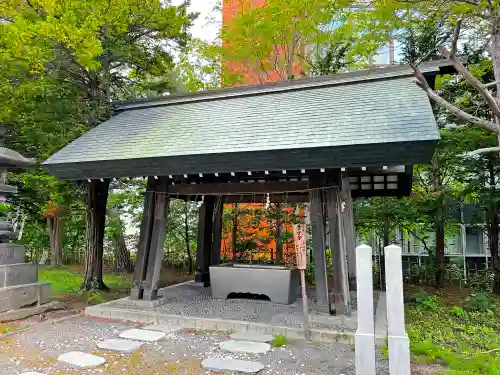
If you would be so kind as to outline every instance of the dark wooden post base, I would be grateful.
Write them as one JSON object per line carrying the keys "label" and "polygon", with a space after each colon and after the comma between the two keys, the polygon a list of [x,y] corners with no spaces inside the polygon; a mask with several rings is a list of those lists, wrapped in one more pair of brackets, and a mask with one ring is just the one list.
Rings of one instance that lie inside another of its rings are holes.
{"label": "dark wooden post base", "polygon": [[[309,193],[310,205],[310,212],[311,228],[315,266],[316,295],[317,301],[317,310],[324,313],[330,313],[330,305],[328,288],[327,275],[325,232],[325,224],[323,210],[323,191],[321,189],[317,190],[313,190]],[[325,185],[324,175],[315,173],[309,175],[309,184],[310,188],[321,188]]]}
{"label": "dark wooden post base", "polygon": [[210,286],[210,281],[209,270],[211,258],[212,246],[213,224],[213,217],[216,199],[216,196],[205,196],[204,203],[199,210],[199,217],[198,238],[196,258],[196,265],[195,282],[202,283],[206,287]]}
{"label": "dark wooden post base", "polygon": [[168,180],[165,178],[156,179],[149,176],[146,189],[143,218],[141,224],[141,228],[131,293],[131,299],[137,299],[152,300],[156,299],[159,286],[159,282],[162,264],[165,232],[167,223],[169,203],[170,199],[167,192]]}

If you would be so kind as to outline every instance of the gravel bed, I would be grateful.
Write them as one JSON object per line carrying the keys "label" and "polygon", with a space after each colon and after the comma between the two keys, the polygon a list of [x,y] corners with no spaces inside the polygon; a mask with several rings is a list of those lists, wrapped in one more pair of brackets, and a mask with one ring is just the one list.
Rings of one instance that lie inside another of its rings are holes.
{"label": "gravel bed", "polygon": [[[304,319],[301,297],[292,304],[288,305],[276,304],[268,301],[241,299],[212,299],[210,288],[205,288],[193,283],[185,283],[176,286],[163,289],[160,292],[165,299],[165,303],[153,309],[156,312],[166,314],[237,320],[281,326],[298,327],[303,327]],[[324,329],[332,329],[336,331],[354,331],[346,326],[326,322],[310,323],[311,328]],[[317,311],[313,288],[308,293],[308,299],[309,311],[313,312]],[[355,293],[352,293],[353,307],[357,307]],[[110,305],[116,307],[120,306],[119,301]],[[136,307],[136,309],[145,310],[145,309]],[[133,308],[127,305],[128,309]]]}
{"label": "gravel bed", "polygon": [[[37,371],[48,375],[65,374],[128,374],[132,375],[163,374],[208,374],[200,365],[202,360],[211,356],[257,361],[262,363],[267,367],[259,374],[271,374],[294,375],[301,374],[316,375],[333,374],[355,375],[355,358],[352,346],[339,344],[307,344],[302,341],[293,341],[283,348],[274,348],[266,354],[259,355],[223,353],[220,349],[220,344],[228,338],[227,334],[218,332],[184,331],[168,334],[166,338],[154,343],[144,344],[141,350],[132,355],[122,355],[97,352],[96,342],[102,339],[118,337],[119,332],[131,328],[131,324],[107,320],[100,320],[83,317],[79,317],[52,325],[41,325],[0,342],[0,375],[13,375],[28,371]],[[107,361],[106,365],[88,370],[74,369],[59,364],[54,360],[59,354],[74,350],[79,350],[105,357]],[[388,375],[387,362],[378,358],[379,375]]]}

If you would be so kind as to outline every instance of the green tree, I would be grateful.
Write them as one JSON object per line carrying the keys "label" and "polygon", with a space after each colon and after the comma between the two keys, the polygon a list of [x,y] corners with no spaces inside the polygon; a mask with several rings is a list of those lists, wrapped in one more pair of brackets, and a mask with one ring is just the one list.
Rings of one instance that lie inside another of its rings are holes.
{"label": "green tree", "polygon": [[[351,65],[365,65],[381,45],[389,41],[389,29],[399,24],[398,18],[391,17],[395,6],[373,8],[369,12],[356,1],[350,0],[335,1],[323,0],[288,0],[285,7],[281,0],[267,0],[263,6],[254,7],[247,1],[237,2],[233,10],[234,16],[229,25],[222,25],[222,39],[225,43],[222,48],[222,55],[229,69],[238,74],[245,74],[260,82],[284,80],[298,78],[302,75],[308,75],[312,65],[312,73],[333,73],[344,66],[336,67],[332,60],[344,60]],[[387,23],[380,20],[391,20],[392,24]]]}
{"label": "green tree", "polygon": [[[44,0],[24,1],[8,0],[0,3],[0,13],[5,21],[0,24],[0,53],[3,79],[0,90],[2,96],[7,97],[14,92],[15,99],[0,114],[4,118],[13,118],[19,105],[42,104],[37,101],[23,101],[23,92],[33,91],[37,93],[66,87],[72,95],[85,103],[81,108],[73,105],[67,107],[68,118],[61,118],[79,124],[79,132],[69,134],[65,139],[64,144],[72,140],[88,127],[96,126],[111,115],[111,99],[133,98],[141,94],[134,87],[139,86],[146,91],[154,90],[163,92],[171,87],[168,81],[174,65],[173,50],[184,45],[189,38],[188,29],[195,15],[186,13],[186,4],[177,7],[159,0],[112,0],[105,2],[94,0],[86,0],[63,3]],[[108,184],[95,182],[87,185],[86,203],[87,217],[87,257],[84,288],[88,290],[92,287],[105,288],[102,278],[102,265],[105,210]],[[36,129],[29,130],[23,127],[14,127],[12,138],[19,138],[20,133],[38,136],[47,134]],[[39,157],[48,152],[45,148],[42,152],[30,152]],[[58,141],[57,148],[63,145]],[[97,211],[92,209],[102,207]]]}

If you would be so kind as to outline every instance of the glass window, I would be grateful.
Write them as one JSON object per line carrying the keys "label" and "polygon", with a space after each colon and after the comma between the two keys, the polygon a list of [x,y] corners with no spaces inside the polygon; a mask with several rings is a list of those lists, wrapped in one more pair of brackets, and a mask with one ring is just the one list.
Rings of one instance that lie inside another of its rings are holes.
{"label": "glass window", "polygon": [[477,254],[484,254],[483,241],[482,242],[483,234],[482,229],[477,227],[466,227],[466,254],[470,255]]}
{"label": "glass window", "polygon": [[462,254],[462,251],[460,237],[460,233],[459,232],[450,234],[448,238],[446,238],[445,249],[445,254]]}

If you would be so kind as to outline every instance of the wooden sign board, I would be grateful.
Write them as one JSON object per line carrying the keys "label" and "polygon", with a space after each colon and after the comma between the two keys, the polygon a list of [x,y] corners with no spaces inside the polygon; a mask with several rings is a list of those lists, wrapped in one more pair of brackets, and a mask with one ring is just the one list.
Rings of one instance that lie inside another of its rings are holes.
{"label": "wooden sign board", "polygon": [[305,270],[307,267],[307,252],[306,248],[307,234],[306,224],[294,224],[293,227],[294,241],[295,247],[297,268],[300,270]]}

